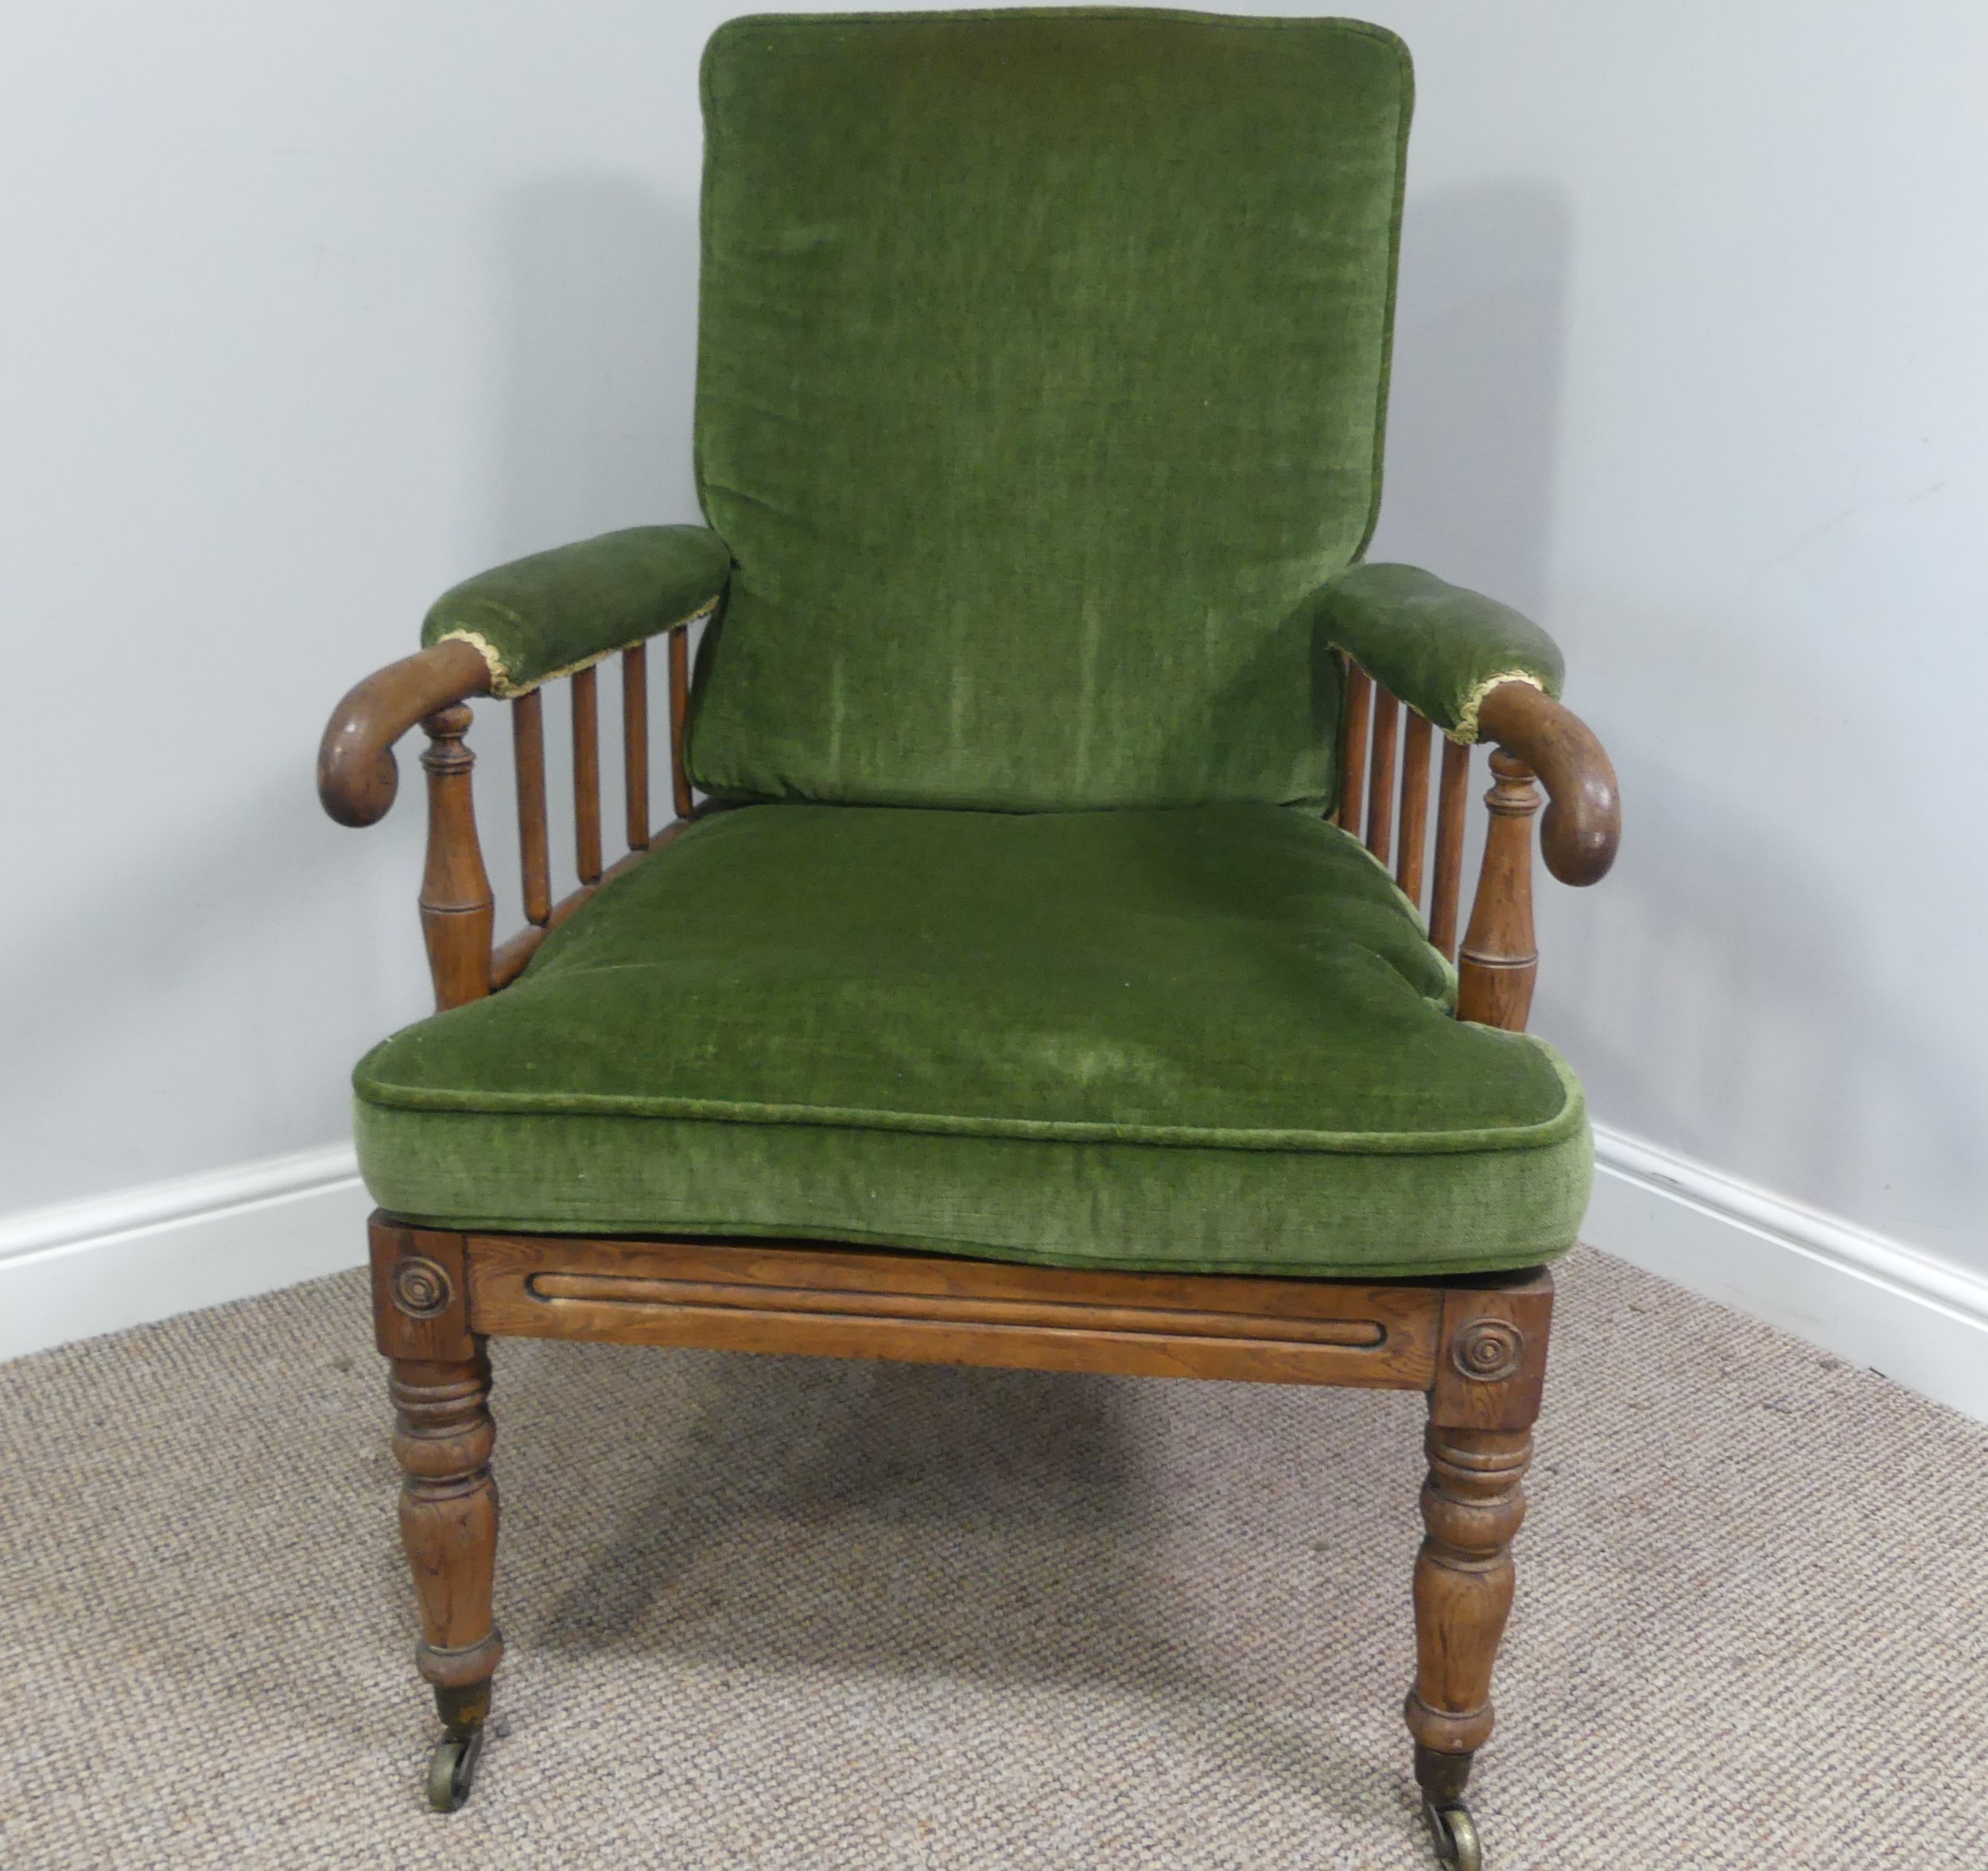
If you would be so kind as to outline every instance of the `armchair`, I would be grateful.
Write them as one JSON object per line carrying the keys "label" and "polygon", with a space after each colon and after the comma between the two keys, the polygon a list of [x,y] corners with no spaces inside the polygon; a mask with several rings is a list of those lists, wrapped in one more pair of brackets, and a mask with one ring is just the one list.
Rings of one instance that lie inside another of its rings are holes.
{"label": "armchair", "polygon": [[[375,1322],[398,1415],[403,1529],[442,1725],[427,1791],[447,1811],[468,1796],[503,1648],[491,1612],[497,1519],[485,1341],[491,1334],[1425,1392],[1430,1405],[1409,1724],[1426,1816],[1443,1863],[1481,1864],[1464,1784],[1485,1739],[1552,1306],[1548,1264],[1571,1246],[1586,1202],[1591,1151],[1578,1083],[1524,1027],[1532,985],[1532,819],[1555,877],[1589,884],[1609,869],[1619,830],[1614,777],[1594,736],[1559,703],[1559,653],[1516,612],[1412,569],[1361,562],[1373,522],[1410,76],[1398,41],[1357,22],[1075,11],[737,20],[710,45],[697,462],[708,526],[641,526],[526,558],[456,586],[429,613],[421,651],[359,683],[335,711],[320,751],[320,794],[341,824],[372,824],[394,802],[395,742],[422,726],[429,842],[419,904],[439,1011],[376,1047],[357,1068],[355,1130],[370,1189]],[[471,700],[509,703],[526,927],[499,944],[472,800]],[[553,898],[542,697],[562,680],[572,708],[577,887]],[[619,658],[626,855],[603,850],[597,665]],[[672,823],[653,829],[646,642],[665,641]],[[1492,744],[1489,833],[1459,943],[1472,747]],[[708,620],[693,680],[687,631]]]}

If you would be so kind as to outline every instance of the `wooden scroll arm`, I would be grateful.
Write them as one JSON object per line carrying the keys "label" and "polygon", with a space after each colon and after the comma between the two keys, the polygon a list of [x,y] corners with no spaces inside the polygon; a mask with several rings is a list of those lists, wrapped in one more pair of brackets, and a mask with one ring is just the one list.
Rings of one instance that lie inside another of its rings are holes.
{"label": "wooden scroll arm", "polygon": [[1478,718],[1481,739],[1497,744],[1538,776],[1548,798],[1541,823],[1541,850],[1547,869],[1558,880],[1570,885],[1590,885],[1600,880],[1613,865],[1619,841],[1621,816],[1616,778],[1611,763],[1597,737],[1578,717],[1529,684],[1507,681],[1491,691],[1481,705]]}
{"label": "wooden scroll arm", "polygon": [[329,816],[340,824],[359,828],[382,819],[394,802],[399,779],[392,747],[417,723],[473,695],[488,693],[491,680],[488,666],[476,647],[459,639],[437,645],[388,666],[356,685],[334,709],[320,743],[317,768],[318,795]]}
{"label": "wooden scroll arm", "polygon": [[1490,762],[1494,785],[1485,800],[1490,813],[1481,870],[1468,930],[1458,953],[1458,1018],[1517,1032],[1525,1029],[1538,964],[1532,914],[1531,821],[1540,803],[1536,774],[1548,798],[1540,845],[1550,873],[1565,883],[1583,886],[1601,879],[1613,861],[1619,839],[1620,810],[1613,770],[1595,736],[1576,716],[1528,683],[1512,681],[1497,685],[1482,701],[1478,716],[1480,738],[1495,743]]}

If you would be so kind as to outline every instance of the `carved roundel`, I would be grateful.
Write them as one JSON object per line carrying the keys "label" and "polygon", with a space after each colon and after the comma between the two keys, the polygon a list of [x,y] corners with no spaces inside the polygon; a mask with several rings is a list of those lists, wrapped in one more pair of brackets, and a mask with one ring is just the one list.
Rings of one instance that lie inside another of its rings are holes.
{"label": "carved roundel", "polygon": [[1517,1328],[1505,1320],[1486,1317],[1470,1320],[1461,1327],[1452,1341],[1451,1357],[1456,1368],[1467,1379],[1485,1383],[1497,1382],[1510,1377],[1518,1368],[1524,1356],[1524,1337]]}
{"label": "carved roundel", "polygon": [[452,1284],[446,1270],[435,1261],[422,1256],[411,1256],[401,1260],[394,1268],[390,1281],[392,1297],[396,1307],[410,1318],[425,1318],[435,1317],[449,1306],[453,1297]]}

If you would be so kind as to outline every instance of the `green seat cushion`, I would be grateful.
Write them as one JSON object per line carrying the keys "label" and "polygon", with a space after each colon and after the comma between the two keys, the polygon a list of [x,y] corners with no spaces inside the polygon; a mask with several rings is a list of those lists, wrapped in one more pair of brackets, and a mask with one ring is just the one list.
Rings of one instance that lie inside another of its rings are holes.
{"label": "green seat cushion", "polygon": [[1543,1042],[1453,1019],[1454,977],[1391,881],[1357,843],[1305,811],[1266,805],[1032,815],[772,803],[710,815],[613,883],[552,936],[511,988],[410,1027],[369,1054],[355,1073],[360,1163],[374,1196],[390,1213],[441,1225],[572,1232],[810,1236],[1070,1266],[1337,1275],[1431,1273],[1533,1264],[1569,1248],[1586,1203],[1591,1150],[1579,1087]]}
{"label": "green seat cushion", "polygon": [[1359,556],[1376,513],[1400,189],[1412,84],[1406,51],[1392,33],[1355,21],[1080,9],[740,18],[715,34],[704,62],[705,161],[695,457],[702,508],[735,560],[726,611],[701,647],[689,739],[693,778],[721,795],[1041,809],[1330,798],[1341,676],[1302,600]]}

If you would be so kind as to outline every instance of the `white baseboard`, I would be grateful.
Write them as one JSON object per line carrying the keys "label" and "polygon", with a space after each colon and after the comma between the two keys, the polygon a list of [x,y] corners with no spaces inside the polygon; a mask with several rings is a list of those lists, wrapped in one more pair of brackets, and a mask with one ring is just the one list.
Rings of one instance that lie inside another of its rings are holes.
{"label": "white baseboard", "polygon": [[1605,1251],[1785,1330],[1977,1419],[1988,1423],[1988,1279],[1597,1125],[1597,1181],[1582,1238]]}
{"label": "white baseboard", "polygon": [[[1598,1125],[1596,1187],[1583,1237],[1605,1251],[1788,1331],[1978,1419],[1988,1422],[1988,1279]],[[278,1288],[361,1264],[369,1199],[358,1179],[351,1146],[342,1143],[0,1220],[0,1359]]]}
{"label": "white baseboard", "polygon": [[347,1143],[256,1162],[0,1219],[0,1359],[262,1293],[357,1265],[366,1258],[364,1222],[372,1205],[358,1178],[352,1147]]}

